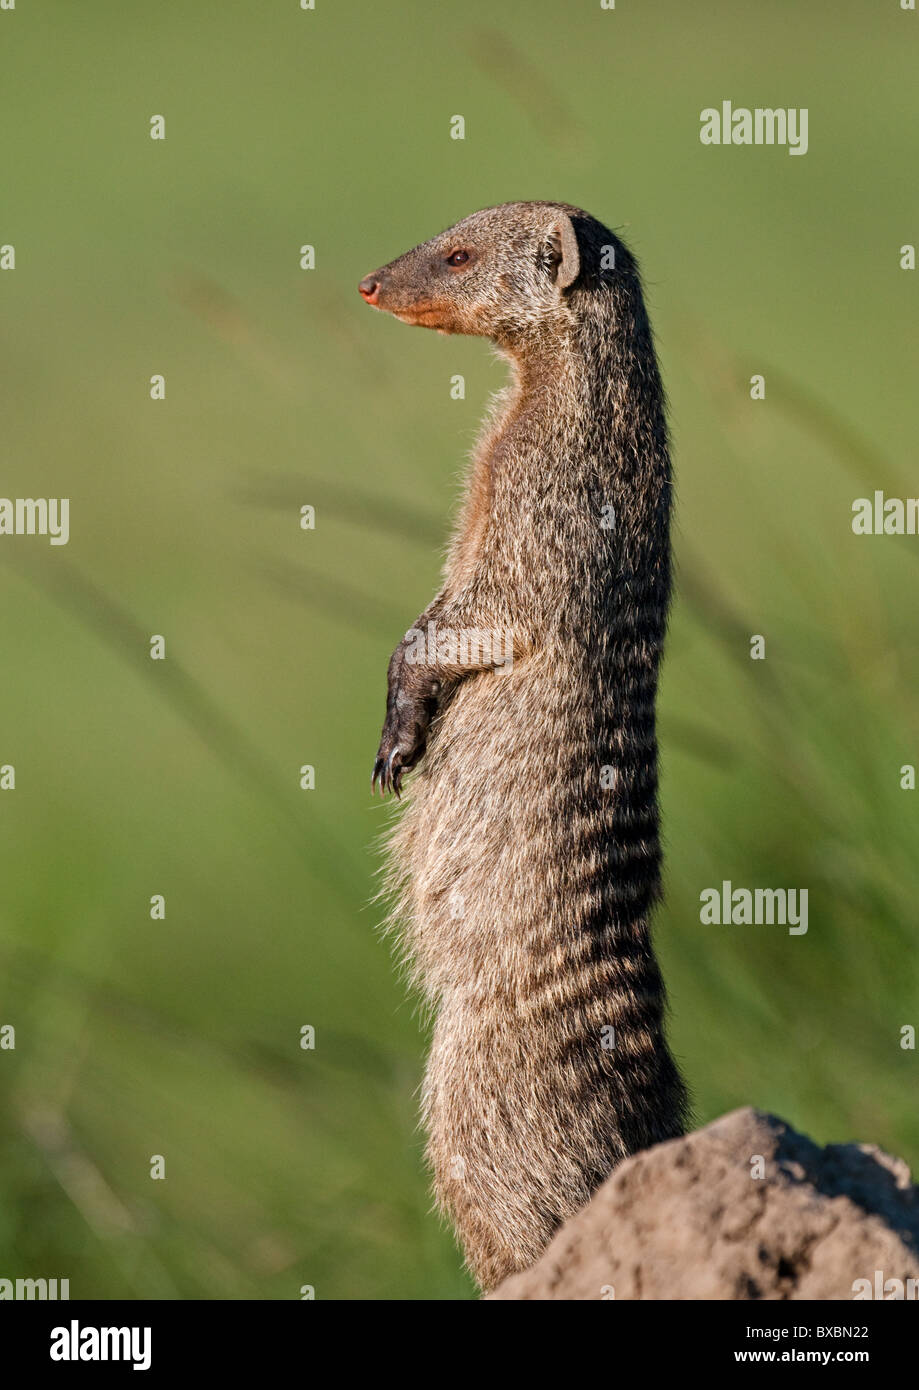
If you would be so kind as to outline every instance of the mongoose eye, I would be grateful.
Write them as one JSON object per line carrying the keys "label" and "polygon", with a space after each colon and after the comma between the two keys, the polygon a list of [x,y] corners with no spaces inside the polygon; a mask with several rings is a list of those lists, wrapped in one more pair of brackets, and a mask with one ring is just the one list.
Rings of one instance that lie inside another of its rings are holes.
{"label": "mongoose eye", "polygon": [[459,249],[450,254],[446,259],[447,263],[452,266],[459,266],[465,264],[469,259],[469,253],[465,250]]}

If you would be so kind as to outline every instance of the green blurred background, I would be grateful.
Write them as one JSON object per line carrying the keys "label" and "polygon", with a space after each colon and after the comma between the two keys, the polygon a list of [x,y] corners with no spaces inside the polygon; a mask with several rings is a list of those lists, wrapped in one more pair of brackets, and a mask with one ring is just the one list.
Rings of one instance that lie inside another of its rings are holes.
{"label": "green blurred background", "polygon": [[[870,1139],[915,1161],[919,1155],[916,1054],[899,1048],[901,1026],[918,1023],[916,793],[899,789],[899,767],[917,761],[916,538],[854,537],[851,501],[876,489],[916,495],[916,276],[899,268],[899,246],[916,241],[917,15],[887,4],[585,3],[331,3],[73,3],[24,0],[0,16],[0,242],[16,245],[16,270],[0,273],[1,493],[71,498],[71,544],[0,539],[0,764],[15,764],[16,791],[0,793],[0,1023],[16,1026],[16,1051],[0,1051],[0,1277],[70,1277],[72,1297],[299,1298],[461,1298],[474,1296],[450,1236],[431,1212],[416,1116],[425,1029],[377,930],[375,839],[393,813],[368,794],[390,649],[433,593],[463,463],[503,368],[482,343],[414,331],[366,311],[355,290],[361,275],[482,205],[526,197],[570,200],[617,228],[640,257],[670,399],[678,483],[676,603],[660,702],[667,890],[656,933],[672,1000],[672,1041],[691,1082],[699,1123],[746,1102],[776,1111],[820,1140]],[[738,885],[808,887],[810,931],[699,925],[699,892],[726,877]],[[721,103],[809,108],[809,151],[701,146],[698,113]],[[749,660],[750,634],[766,636],[767,661]],[[148,659],[153,633],[167,637],[167,661]],[[148,398],[153,373],[166,375],[166,401]],[[766,400],[750,401],[752,373],[766,375]],[[299,790],[300,765],[316,766],[316,789]],[[150,141],[151,115],[166,116],[166,141]],[[298,529],[304,503],[317,507],[316,530]],[[298,268],[303,243],[316,246],[316,270]],[[449,399],[452,374],[466,376],[466,400]],[[166,1181],[150,1180],[151,1155],[166,1157]],[[448,138],[452,115],[466,117],[465,142]],[[166,895],[166,920],[149,919],[154,893]],[[316,1050],[300,1050],[303,1024],[317,1029]]]}

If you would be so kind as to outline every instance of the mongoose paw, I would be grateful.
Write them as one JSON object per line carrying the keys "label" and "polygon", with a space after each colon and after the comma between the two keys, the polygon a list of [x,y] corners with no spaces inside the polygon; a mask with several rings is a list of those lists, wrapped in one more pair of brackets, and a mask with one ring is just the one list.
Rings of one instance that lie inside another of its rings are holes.
{"label": "mongoose paw", "polygon": [[372,776],[371,786],[374,791],[379,781],[381,796],[390,790],[400,799],[403,775],[416,765],[425,752],[430,716],[426,705],[415,705],[403,700],[398,702],[402,709],[392,710],[385,723]]}

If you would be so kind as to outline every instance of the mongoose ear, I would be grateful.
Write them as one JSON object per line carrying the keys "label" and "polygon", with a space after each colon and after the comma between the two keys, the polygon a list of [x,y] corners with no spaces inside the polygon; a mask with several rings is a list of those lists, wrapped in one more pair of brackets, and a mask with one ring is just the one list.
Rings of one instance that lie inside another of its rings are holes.
{"label": "mongoose ear", "polygon": [[569,287],[576,279],[580,270],[580,257],[578,245],[572,222],[568,216],[563,213],[550,229],[548,237],[551,257],[555,270],[554,278],[557,286],[562,289]]}

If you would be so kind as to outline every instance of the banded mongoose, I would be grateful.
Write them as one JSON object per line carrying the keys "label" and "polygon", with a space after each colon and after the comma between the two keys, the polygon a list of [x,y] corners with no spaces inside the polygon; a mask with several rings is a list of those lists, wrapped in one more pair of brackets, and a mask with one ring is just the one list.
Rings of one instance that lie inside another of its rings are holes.
{"label": "banded mongoose", "polygon": [[513,384],[499,395],[476,451],[460,522],[449,551],[443,587],[391,656],[386,717],[372,781],[399,794],[405,772],[420,764],[391,844],[397,912],[408,924],[407,948],[436,1017],[422,1103],[437,1198],[455,1225],[472,1272],[484,1290],[536,1260],[561,1222],[580,1208],[624,1156],[684,1132],[688,1096],[664,1037],[665,993],[648,928],[661,881],[655,698],[670,592],[671,473],[662,386],[635,259],[616,236],[584,211],[562,203],[520,202],[480,211],[366,277],[358,287],[366,302],[410,324],[488,337],[512,363]]}

